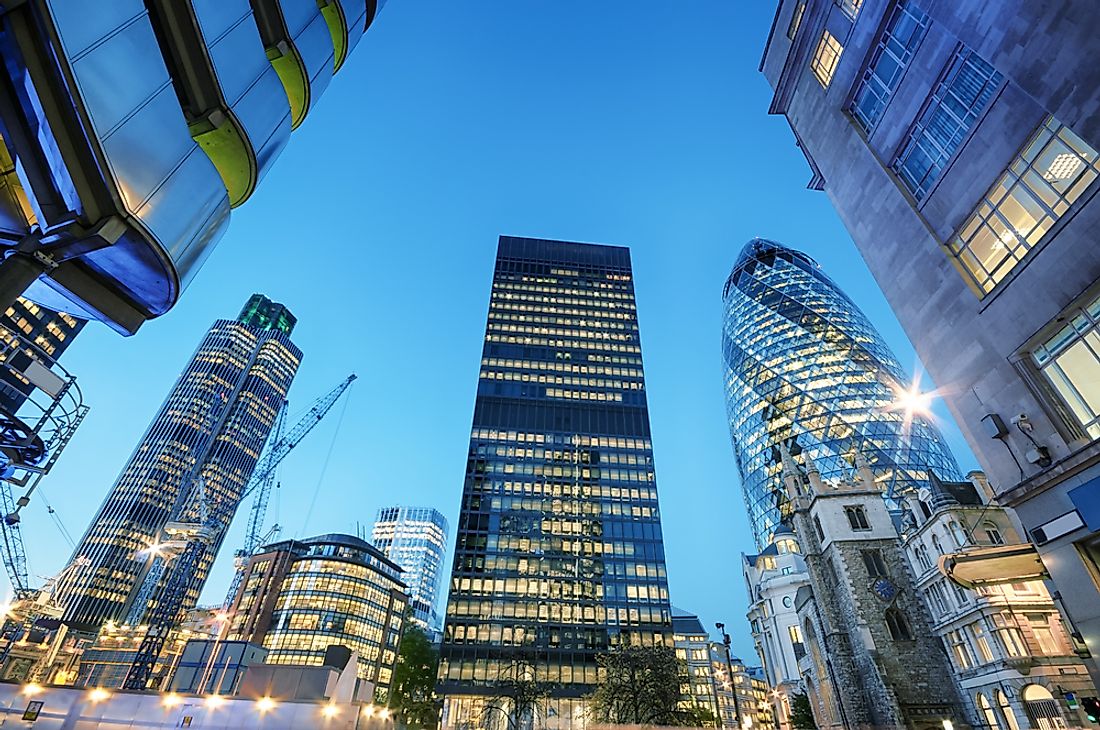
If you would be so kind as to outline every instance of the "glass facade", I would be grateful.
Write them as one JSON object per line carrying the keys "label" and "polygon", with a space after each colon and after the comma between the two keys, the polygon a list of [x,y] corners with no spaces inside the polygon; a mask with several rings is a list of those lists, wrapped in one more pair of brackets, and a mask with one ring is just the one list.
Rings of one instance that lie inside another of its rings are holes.
{"label": "glass facade", "polygon": [[961,47],[954,56],[921,113],[893,165],[893,169],[916,199],[922,200],[934,184],[977,120],[993,98],[1003,79],[1002,75],[980,56],[968,48]]}
{"label": "glass facade", "polygon": [[961,481],[958,467],[935,426],[920,414],[910,418],[892,406],[909,381],[893,354],[865,316],[809,256],[771,241],[755,238],[742,250],[724,289],[723,362],[729,425],[744,496],[758,548],[763,548],[780,522],[785,504],[778,444],[788,443],[798,459],[807,450],[824,479],[842,478],[852,472],[855,452],[864,455],[889,497],[925,485],[929,468],[943,479]]}
{"label": "glass facade", "polygon": [[390,687],[408,603],[400,567],[386,558],[375,546],[350,535],[330,534],[299,541],[287,541],[267,546],[249,561],[241,588],[234,600],[229,638],[260,644],[269,651],[265,663],[304,666],[321,666],[328,646],[342,645],[359,654],[357,675],[384,690]]}
{"label": "glass facade", "polygon": [[540,721],[547,727],[568,727],[583,714],[583,698],[597,681],[597,656],[616,642],[671,643],[671,617],[630,258],[627,248],[504,237],[500,238],[482,358],[441,653],[440,690],[446,696],[443,727],[482,723],[497,684],[527,665],[533,680],[553,683],[555,709]]}
{"label": "glass facade", "polygon": [[439,621],[436,612],[436,601],[442,576],[447,540],[448,527],[446,518],[436,509],[400,506],[379,509],[373,528],[371,542],[385,555],[404,570],[402,578],[408,589],[413,620],[424,629],[438,630]]}
{"label": "glass facade", "polygon": [[[108,621],[122,622],[127,616],[140,616],[141,606],[130,612],[141,584],[157,558],[146,549],[162,539],[164,526],[171,521],[200,522],[195,486],[202,481],[209,505],[227,500],[235,506],[215,528],[212,541],[189,586],[184,606],[194,606],[246,485],[262,451],[297,370],[303,353],[290,341],[289,332],[234,320],[218,320],[209,330],[129,460],[73,554],[72,562],[85,558],[57,598],[66,607],[65,621],[76,628],[94,630]],[[170,562],[159,581],[162,587],[170,575]],[[151,593],[150,604],[157,599],[159,589]]]}

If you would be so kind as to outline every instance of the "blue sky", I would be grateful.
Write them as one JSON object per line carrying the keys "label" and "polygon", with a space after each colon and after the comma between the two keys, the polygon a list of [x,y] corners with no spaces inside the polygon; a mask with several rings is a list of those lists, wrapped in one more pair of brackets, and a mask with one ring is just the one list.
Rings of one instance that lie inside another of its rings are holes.
{"label": "blue sky", "polygon": [[[739,249],[752,236],[767,236],[808,251],[869,315],[905,363],[915,363],[912,350],[824,195],[804,189],[811,174],[783,119],[766,115],[770,92],[757,69],[774,8],[771,2],[616,0],[485,0],[468,4],[442,0],[392,0],[249,203],[235,212],[229,232],[173,311],[126,340],[95,324],[85,330],[64,357],[93,409],[42,490],[70,532],[78,539],[208,325],[218,317],[234,317],[249,295],[258,291],[287,304],[300,319],[294,338],[306,355],[290,397],[295,412],[354,370],[359,376],[342,420],[340,406],[284,464],[270,514],[290,537],[367,527],[380,506],[398,502],[438,507],[455,523],[460,497],[497,235],[508,234],[627,245],[632,249],[671,589],[674,604],[731,627],[736,651],[752,655],[738,556],[752,548],[725,422],[720,363],[721,287]],[[38,498],[25,513],[24,527],[33,574],[48,575],[61,568],[71,551]],[[220,602],[243,525],[237,524],[203,599]],[[976,465],[954,425],[944,430],[964,470]]]}

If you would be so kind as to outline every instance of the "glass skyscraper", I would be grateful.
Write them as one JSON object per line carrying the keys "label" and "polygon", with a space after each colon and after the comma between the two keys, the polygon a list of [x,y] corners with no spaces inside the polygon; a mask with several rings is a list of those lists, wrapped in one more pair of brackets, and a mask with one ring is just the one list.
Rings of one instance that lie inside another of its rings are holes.
{"label": "glass skyscraper", "polygon": [[553,696],[540,706],[539,727],[576,727],[582,724],[583,699],[597,681],[597,656],[616,642],[671,643],[671,619],[630,258],[627,248],[501,236],[496,260],[472,429],[441,655],[440,690],[445,697],[443,727],[507,727],[512,708],[498,689],[522,680],[551,683]]}
{"label": "glass skyscraper", "polygon": [[[57,599],[65,608],[64,621],[76,629],[94,631],[108,621],[118,622],[128,615],[154,559],[145,549],[161,539],[165,524],[171,521],[199,522],[197,488],[201,481],[211,513],[222,512],[224,519],[214,527],[213,539],[188,588],[185,605],[194,606],[247,482],[263,449],[303,355],[289,338],[296,321],[284,307],[258,294],[249,299],[237,320],[217,320],[207,333],[124,468],[72,556],[84,559]],[[230,511],[214,509],[226,500],[234,506]],[[161,579],[161,586],[170,574],[171,562]],[[153,591],[149,602],[155,602],[160,591]]]}
{"label": "glass skyscraper", "polygon": [[924,486],[929,468],[943,479],[961,481],[958,467],[936,427],[921,414],[908,415],[893,405],[911,380],[869,320],[808,255],[769,240],[753,239],[744,247],[726,283],[723,296],[725,312],[722,339],[725,388],[729,425],[742,487],[757,546],[763,549],[782,517],[784,499],[778,443],[787,443],[797,455],[807,450],[825,480],[850,474],[857,451],[867,459],[888,497]]}
{"label": "glass skyscraper", "polygon": [[446,518],[436,509],[402,506],[380,508],[372,529],[371,541],[385,556],[401,567],[404,572],[401,577],[408,589],[414,622],[424,629],[439,631],[436,605],[445,557],[448,527]]}

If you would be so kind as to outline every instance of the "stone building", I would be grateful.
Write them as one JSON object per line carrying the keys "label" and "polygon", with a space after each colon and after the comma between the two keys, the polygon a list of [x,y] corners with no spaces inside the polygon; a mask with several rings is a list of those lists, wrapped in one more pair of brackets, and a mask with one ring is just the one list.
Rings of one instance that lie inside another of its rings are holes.
{"label": "stone building", "polygon": [[819,728],[888,727],[940,730],[950,721],[956,729],[967,725],[965,711],[950,677],[952,673],[939,641],[931,631],[932,620],[917,592],[893,522],[883,498],[883,491],[864,459],[856,452],[854,478],[824,483],[807,451],[802,452],[805,470],[798,466],[784,447],[782,451],[784,480],[790,502],[790,519],[804,554],[812,588],[803,585],[795,594],[795,604],[808,654],[799,663]]}
{"label": "stone building", "polygon": [[793,530],[783,522],[774,533],[768,546],[757,555],[742,555],[743,569],[750,601],[748,615],[756,650],[761,661],[763,678],[770,690],[767,696],[777,724],[783,730],[790,729],[790,702],[792,695],[804,692],[799,671],[799,661],[805,654],[802,631],[794,602],[798,589],[809,585],[809,576],[801,548]]}
{"label": "stone building", "polygon": [[[964,0],[779,0],[760,68],[775,92],[769,111],[786,117],[812,171],[810,187],[825,191],[949,407],[996,492],[999,504],[1015,509],[1059,595],[1074,633],[1095,653],[1100,645],[1100,328],[1100,198],[1100,70],[1100,4],[1089,0],[1055,2]],[[970,579],[997,576],[1025,563],[990,550],[986,566],[970,561]],[[1087,659],[1094,681],[1100,680],[1100,664]]]}
{"label": "stone building", "polygon": [[1027,540],[1012,511],[986,502],[991,492],[983,474],[972,471],[969,483],[943,483],[931,476],[928,488],[906,499],[907,510],[899,525],[905,554],[916,580],[915,587],[931,613],[933,633],[943,640],[972,724],[992,730],[1018,730],[1025,727],[1049,728],[1087,726],[1087,720],[1073,699],[1096,695],[1095,688],[1049,592],[1041,579],[967,589],[947,579],[937,567],[943,556],[971,550],[1014,549]]}
{"label": "stone building", "polygon": [[681,696],[680,709],[704,708],[718,718],[719,710],[719,697],[710,663],[710,638],[698,616],[672,607],[672,620],[674,649],[678,659],[683,662],[683,676],[681,682]]}

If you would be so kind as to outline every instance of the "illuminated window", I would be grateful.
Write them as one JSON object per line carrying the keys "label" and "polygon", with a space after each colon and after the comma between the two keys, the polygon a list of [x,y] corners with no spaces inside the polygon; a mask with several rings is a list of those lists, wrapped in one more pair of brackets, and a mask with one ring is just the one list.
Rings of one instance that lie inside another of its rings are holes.
{"label": "illuminated window", "polygon": [[792,40],[796,37],[799,28],[805,12],[807,2],[803,1],[798,3],[792,15],[790,23],[787,30],[787,37]]}
{"label": "illuminated window", "polygon": [[993,615],[994,630],[1008,656],[1013,657],[1027,656],[1028,652],[1021,631],[1017,626],[1013,617],[1010,613],[1004,612]]}
{"label": "illuminated window", "polygon": [[987,629],[979,622],[975,622],[969,627],[978,651],[980,662],[984,664],[990,662],[995,658],[990,644]]}
{"label": "illuminated window", "polygon": [[982,529],[987,543],[993,545],[1001,545],[1005,544],[1004,538],[998,526],[993,521],[986,521],[982,523]]}
{"label": "illuminated window", "polygon": [[952,655],[957,665],[961,669],[968,669],[975,665],[974,658],[964,633],[962,630],[953,630],[946,634],[947,643],[950,647]]}
{"label": "illuminated window", "polygon": [[996,714],[991,704],[986,696],[979,692],[976,697],[977,704],[983,715],[990,730],[1000,730],[1000,725]]}
{"label": "illuminated window", "polygon": [[1097,177],[1100,166],[1097,152],[1051,116],[1039,128],[1023,147],[1008,168],[986,194],[973,213],[954,235],[947,246],[957,265],[980,295],[990,292],[1041,240],[1054,223],[1068,210]]}
{"label": "illuminated window", "polygon": [[839,42],[829,31],[825,30],[810,63],[811,70],[823,87],[827,89],[831,82],[840,58],[843,48]]}
{"label": "illuminated window", "polygon": [[863,0],[835,0],[836,5],[841,9],[843,13],[851,19],[855,20],[863,3]]}
{"label": "illuminated window", "polygon": [[1092,438],[1100,438],[1100,296],[1072,315],[1069,323],[1035,350],[1032,355],[1036,364],[1081,425]]}
{"label": "illuminated window", "polygon": [[1042,654],[1049,655],[1059,655],[1063,652],[1055,633],[1055,627],[1051,624],[1049,615],[1044,614],[1027,614],[1026,618]]}
{"label": "illuminated window", "polygon": [[924,198],[992,98],[1002,79],[1002,75],[977,54],[965,47],[956,53],[930,97],[892,165],[893,169],[918,201]]}
{"label": "illuminated window", "polygon": [[851,107],[852,114],[868,132],[878,121],[887,105],[928,26],[928,16],[910,0],[904,0],[895,6],[861,81]]}

